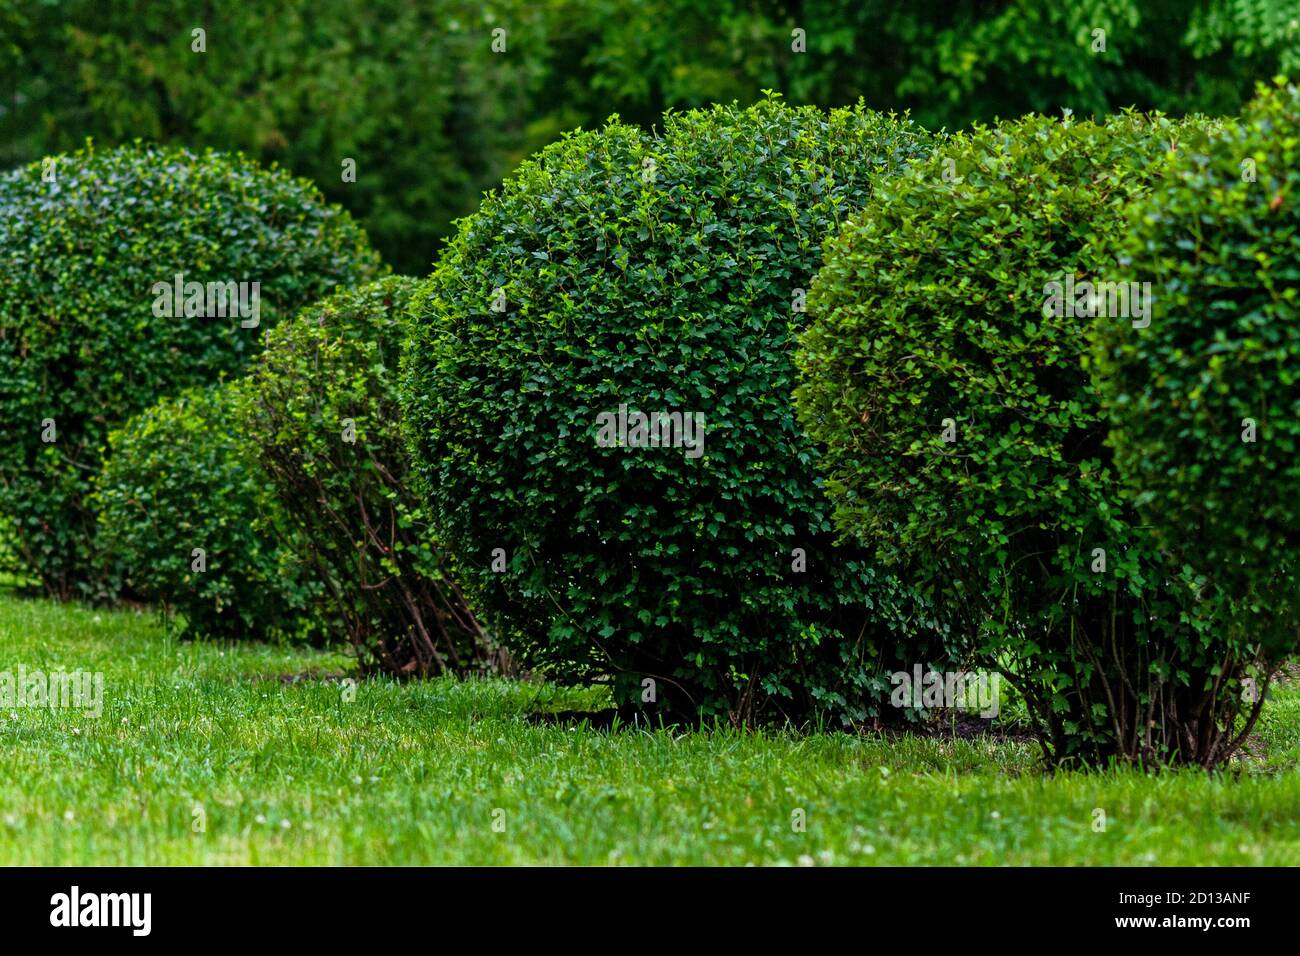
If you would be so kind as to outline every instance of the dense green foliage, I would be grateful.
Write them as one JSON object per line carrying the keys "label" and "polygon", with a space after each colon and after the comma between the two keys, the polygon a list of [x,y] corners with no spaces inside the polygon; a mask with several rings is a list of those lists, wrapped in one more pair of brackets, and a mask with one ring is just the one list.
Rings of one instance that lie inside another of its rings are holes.
{"label": "dense green foliage", "polygon": [[[52,595],[92,592],[94,519],[83,499],[97,467],[107,430],[183,387],[212,383],[220,373],[235,371],[257,352],[261,331],[336,285],[362,280],[381,270],[362,232],[344,212],[324,204],[315,188],[280,171],[264,170],[246,159],[152,147],[89,149],[0,175],[0,416],[7,430],[0,451],[0,511],[11,520],[16,539],[11,549]],[[176,303],[166,293],[179,274],[187,283],[220,283],[223,299]],[[255,310],[252,282],[261,284]]]}
{"label": "dense green foliage", "polygon": [[255,463],[248,458],[235,421],[237,382],[187,390],[146,410],[109,435],[109,447],[92,501],[98,517],[100,547],[112,573],[122,576],[127,592],[183,614],[189,632],[212,638],[243,639],[298,636],[315,629],[309,612],[316,589],[279,539],[274,506]]}
{"label": "dense green foliage", "polygon": [[[526,164],[461,227],[414,306],[403,399],[414,466],[439,523],[482,587],[485,607],[500,617],[507,636],[556,667],[573,660],[612,675],[620,700],[645,699],[643,680],[655,681],[656,702],[689,712],[727,713],[737,720],[822,710],[859,720],[872,708],[882,650],[898,620],[897,589],[851,551],[832,549],[829,509],[813,470],[814,451],[795,424],[788,394],[795,376],[788,348],[803,322],[802,296],[820,260],[821,242],[868,197],[872,181],[927,151],[928,136],[907,122],[858,108],[827,113],[770,100],[748,109],[723,107],[666,116],[659,136],[620,123],[567,137]],[[633,421],[624,437],[605,431],[622,406],[631,414],[677,413],[676,447],[636,447]]]}
{"label": "dense green foliage", "polygon": [[[44,151],[73,148],[90,134],[99,142],[148,141],[243,152],[264,162],[273,161],[317,183],[331,201],[344,203],[391,259],[423,274],[450,219],[468,208],[511,164],[528,115],[526,92],[532,60],[490,50],[494,13],[469,0],[441,0],[433,7],[410,0],[223,0],[198,8],[184,0],[152,0],[148,4],[73,0],[28,8],[28,27],[20,33],[19,89],[26,95],[11,120],[10,162],[33,159]],[[510,2],[501,12],[523,47],[533,15],[526,3]],[[345,181],[344,161],[355,160],[355,180]],[[195,51],[194,29],[204,29],[203,52]]]}
{"label": "dense green foliage", "polygon": [[1228,122],[1208,147],[1172,169],[1145,200],[1131,210],[1127,228],[1116,232],[1110,253],[1128,274],[1155,287],[1155,305],[1148,328],[1104,319],[1096,324],[1095,386],[1110,405],[1117,465],[1134,489],[1138,506],[1164,546],[1206,579],[1217,595],[1250,595],[1240,627],[1246,640],[1263,643],[1273,660],[1300,647],[1300,619],[1294,574],[1300,567],[1300,229],[1300,92],[1288,86],[1263,92],[1238,121]]}
{"label": "dense green foliage", "polygon": [[[667,108],[759,99],[764,88],[783,92],[791,102],[837,107],[863,98],[875,110],[906,110],[931,130],[1070,106],[1079,116],[1127,107],[1224,113],[1240,108],[1256,80],[1299,65],[1295,5],[1271,0],[910,0],[814,0],[796,5],[770,0],[499,0],[487,7],[465,0],[215,0],[199,9],[181,0],[65,0],[55,3],[0,1],[0,167],[78,146],[88,134],[108,145],[139,137],[193,148],[238,149],[311,178],[360,218],[388,260],[404,271],[423,275],[453,217],[471,210],[516,162],[572,126],[598,127],[612,111],[647,126]],[[356,182],[344,182],[340,165],[346,157],[357,160]],[[192,30],[206,29],[205,53],[194,52]],[[506,30],[504,51],[492,51],[495,29]]]}
{"label": "dense green foliage", "polygon": [[840,528],[898,568],[932,600],[962,653],[1002,669],[1025,698],[1051,758],[1174,760],[1214,764],[1232,750],[1237,712],[1253,708],[1240,694],[1250,653],[1217,633],[1213,608],[1198,606],[1188,573],[1163,558],[1121,491],[1106,440],[1108,422],[1084,361],[1091,318],[1066,283],[1115,279],[1092,247],[1123,224],[1122,213],[1169,163],[1186,162],[1204,136],[1202,126],[1127,113],[1100,124],[1035,117],[958,136],[905,176],[882,182],[875,199],[831,244],[809,298],[816,320],[802,341],[797,401],[802,422],[827,451],[822,459]]}
{"label": "dense green foliage", "polygon": [[[610,681],[618,703],[733,719],[881,718],[889,668],[906,663],[998,669],[1016,685],[1051,760],[1222,763],[1256,722],[1267,680],[1300,643],[1294,581],[1300,562],[1295,187],[1300,93],[1279,84],[1226,123],[1166,119],[1187,111],[1232,114],[1258,77],[1300,66],[1300,15],[1273,0],[944,0],[781,3],[774,0],[556,0],[215,3],[0,0],[0,168],[0,253],[0,574],[62,597],[125,594],[179,608],[196,632],[243,637],[344,629],[366,671],[419,675],[497,669],[504,663],[469,604],[527,660],[563,680]],[[447,252],[426,284],[390,279],[352,213],[405,271],[423,273],[444,237]],[[461,220],[519,159],[573,127]],[[269,344],[246,389],[213,388],[251,362]],[[259,285],[252,323],[225,300]],[[1065,111],[989,128],[994,117]],[[1074,289],[1106,282],[1110,300]]]}
{"label": "dense green foliage", "polygon": [[416,284],[413,279],[390,277],[361,288],[338,292],[273,330],[240,395],[238,431],[257,458],[296,533],[292,542],[328,592],[330,613],[341,620],[364,668],[398,674],[460,673],[497,664],[497,656],[451,575],[452,569],[407,485],[408,463],[401,433],[397,391],[398,362],[404,330],[403,314]]}

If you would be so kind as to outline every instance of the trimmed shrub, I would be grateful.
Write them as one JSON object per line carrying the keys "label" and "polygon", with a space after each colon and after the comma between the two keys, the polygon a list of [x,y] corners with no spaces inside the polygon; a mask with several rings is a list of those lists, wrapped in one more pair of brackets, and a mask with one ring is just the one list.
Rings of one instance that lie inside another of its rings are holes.
{"label": "trimmed shrub", "polygon": [[416,286],[415,280],[393,276],[356,290],[337,293],[269,333],[266,351],[249,373],[239,407],[240,430],[257,455],[283,511],[298,534],[292,540],[329,594],[327,605],[342,622],[365,670],[417,675],[501,668],[505,663],[469,609],[454,578],[454,567],[407,486],[409,466],[401,434],[397,390],[398,361],[405,327],[403,315]]}
{"label": "trimmed shrub", "polygon": [[[240,367],[259,350],[255,320],[265,328],[337,285],[374,276],[381,268],[363,233],[346,214],[324,204],[314,186],[240,158],[144,146],[60,156],[0,176],[0,414],[6,425],[6,440],[0,448],[0,511],[13,519],[17,555],[51,595],[94,594],[94,518],[84,502],[109,428],[187,386],[208,384]],[[185,300],[179,304],[167,293],[182,275]],[[260,283],[255,310],[252,282]]]}
{"label": "trimmed shrub", "polygon": [[826,449],[822,460],[838,526],[911,581],[933,605],[953,642],[952,653],[1000,670],[1024,697],[1050,761],[1163,760],[1213,764],[1232,752],[1241,700],[1238,668],[1228,668],[1212,610],[1197,604],[1192,576],[1162,555],[1124,496],[1105,440],[1109,427],[1085,364],[1092,298],[1083,283],[1129,279],[1098,256],[1096,243],[1123,226],[1123,213],[1171,162],[1184,162],[1190,142],[1204,139],[1203,124],[1127,114],[1099,124],[1034,117],[957,136],[929,161],[881,185],[874,200],[831,244],[808,301],[816,319],[799,346],[801,380],[796,396],[801,421]]}
{"label": "trimmed shrub", "polygon": [[1293,85],[1264,90],[1236,122],[1229,123],[1207,146],[1173,169],[1130,214],[1126,229],[1116,232],[1109,252],[1133,276],[1152,284],[1155,306],[1147,327],[1105,320],[1095,324],[1094,386],[1110,406],[1117,466],[1134,490],[1138,509],[1176,560],[1193,567],[1206,583],[1204,599],[1239,597],[1233,635],[1272,663],[1300,648],[1300,623],[1295,574],[1300,567],[1300,227],[1300,92]]}
{"label": "trimmed shrub", "polygon": [[125,426],[110,433],[108,450],[90,502],[97,512],[101,554],[131,593],[184,615],[188,632],[212,638],[247,639],[308,636],[317,630],[309,612],[315,590],[288,550],[279,544],[273,505],[255,464],[247,458],[234,418],[236,383],[188,390],[133,417]]}
{"label": "trimmed shrub", "polygon": [[[788,397],[794,374],[789,347],[804,318],[802,301],[826,236],[868,197],[871,181],[928,150],[928,136],[907,121],[857,108],[831,112],[789,108],[773,98],[747,109],[726,106],[665,116],[659,135],[613,121],[599,131],[573,133],[526,163],[460,227],[413,306],[403,399],[414,467],[438,522],[481,590],[479,599],[517,649],[558,679],[610,678],[619,702],[651,702],[679,713],[728,715],[735,721],[826,712],[848,720],[867,717],[887,680],[879,674],[882,648],[900,625],[901,591],[852,551],[832,548],[830,514],[814,470],[816,453],[796,424]],[[678,419],[650,419],[659,448],[634,416],[661,413]]]}

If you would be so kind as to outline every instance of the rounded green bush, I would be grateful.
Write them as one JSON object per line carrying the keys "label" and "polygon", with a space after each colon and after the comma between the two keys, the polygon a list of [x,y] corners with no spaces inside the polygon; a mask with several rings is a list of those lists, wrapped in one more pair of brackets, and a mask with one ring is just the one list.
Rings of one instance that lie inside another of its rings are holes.
{"label": "rounded green bush", "polygon": [[90,500],[97,513],[101,557],[123,581],[127,592],[183,614],[188,632],[221,639],[313,636],[317,630],[310,610],[317,588],[281,541],[274,505],[256,464],[247,455],[235,418],[236,393],[242,383],[238,381],[205,388],[191,388],[140,413],[110,433],[108,451]]}
{"label": "rounded green bush", "polygon": [[[832,548],[830,515],[815,472],[816,453],[795,422],[790,401],[792,335],[804,324],[803,295],[819,262],[822,241],[867,198],[873,179],[926,152],[930,137],[907,121],[857,108],[826,113],[769,99],[749,109],[722,106],[666,116],[658,135],[612,121],[600,131],[573,133],[526,163],[463,222],[414,305],[403,398],[414,465],[436,517],[483,591],[480,600],[515,646],[559,677],[611,678],[619,702],[653,703],[683,713],[728,715],[734,720],[828,712],[850,719],[866,717],[884,680],[877,671],[881,648],[895,626],[898,589],[852,551]],[[652,422],[661,447],[651,447],[636,414],[680,416]]]}
{"label": "rounded green bush", "polygon": [[[0,448],[0,511],[13,521],[14,552],[51,595],[94,594],[94,519],[84,501],[108,430],[167,395],[238,369],[259,351],[261,331],[341,283],[350,284],[379,274],[381,265],[363,233],[344,212],[325,204],[313,185],[236,156],[139,146],[58,156],[0,176],[0,415],[7,438]],[[180,275],[183,302],[166,294]]]}
{"label": "rounded green bush", "polygon": [[1095,324],[1094,386],[1109,402],[1117,466],[1132,486],[1139,509],[1165,547],[1204,576],[1217,594],[1249,595],[1242,637],[1267,643],[1270,658],[1292,653],[1300,643],[1295,574],[1300,567],[1300,206],[1300,92],[1293,85],[1263,90],[1238,119],[1222,128],[1207,147],[1172,169],[1134,209],[1108,251],[1131,272],[1152,283],[1156,303],[1148,327],[1105,321]]}
{"label": "rounded green bush", "polygon": [[400,427],[397,385],[400,350],[405,330],[404,313],[418,283],[406,277],[390,277],[360,288],[338,292],[270,332],[265,351],[250,371],[240,392],[239,431],[256,455],[284,514],[295,530],[294,545],[328,591],[326,606],[342,621],[365,669],[397,674],[425,674],[498,668],[505,663],[468,607],[453,574],[453,562],[438,546],[421,507],[407,485],[409,467]]}
{"label": "rounded green bush", "polygon": [[[1105,236],[1123,227],[1123,209],[1142,195],[1169,162],[1184,162],[1204,137],[1203,123],[1127,114],[1099,123],[1033,117],[957,136],[909,175],[882,182],[873,202],[832,241],[808,301],[815,320],[800,342],[797,402],[801,422],[826,451],[821,459],[840,528],[914,583],[946,625],[953,653],[1001,670],[1022,694],[1052,760],[1165,759],[1212,763],[1222,758],[1232,739],[1218,731],[1237,712],[1236,669],[1217,682],[1223,648],[1213,634],[1214,615],[1196,608],[1194,580],[1161,554],[1124,495],[1108,448],[1106,411],[1089,377],[1086,358],[1093,299],[1085,283],[1126,282],[1133,277],[1110,266],[1097,250]],[[1139,293],[1121,301],[1117,291],[1095,307],[1130,312],[1138,323],[1150,300]]]}

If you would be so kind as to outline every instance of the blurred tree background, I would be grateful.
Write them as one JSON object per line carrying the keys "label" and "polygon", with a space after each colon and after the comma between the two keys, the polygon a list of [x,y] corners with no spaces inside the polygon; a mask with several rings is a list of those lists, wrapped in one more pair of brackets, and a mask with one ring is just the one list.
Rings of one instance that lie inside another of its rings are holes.
{"label": "blurred tree background", "polygon": [[[519,160],[573,126],[598,126],[612,113],[649,126],[664,110],[734,100],[746,105],[773,88],[795,103],[841,106],[863,98],[873,109],[908,109],[927,127],[951,129],[1031,111],[1096,114],[1127,106],[1171,112],[1235,113],[1258,81],[1295,68],[1300,59],[1300,0],[812,0],[802,3],[741,0],[206,0],[0,0],[0,167],[12,167],[93,139],[106,145],[140,139],[198,147],[237,149],[311,178],[359,218],[397,271],[423,275],[455,218],[468,212]],[[192,52],[194,29],[206,30],[206,53]],[[345,159],[356,161],[356,182],[342,181]],[[504,30],[505,51],[493,51],[493,30]]]}

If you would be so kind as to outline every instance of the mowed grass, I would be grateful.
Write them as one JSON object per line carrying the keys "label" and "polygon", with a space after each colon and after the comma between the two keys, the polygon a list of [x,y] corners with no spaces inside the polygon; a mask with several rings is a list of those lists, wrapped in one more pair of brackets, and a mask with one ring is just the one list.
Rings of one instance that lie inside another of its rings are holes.
{"label": "mowed grass", "polygon": [[[176,642],[151,615],[60,606],[0,594],[0,670],[99,670],[105,674],[104,711],[97,719],[75,710],[5,708],[0,713],[0,863],[11,864],[1057,864],[1300,864],[1300,693],[1281,692],[1266,715],[1254,756],[1226,774],[1184,772],[1147,776],[1131,771],[1043,774],[1032,744],[825,733],[618,731],[530,723],[529,709],[579,709],[597,704],[593,694],[511,682],[359,683],[350,702],[345,687],[323,675],[286,684],[281,674],[327,675],[348,666],[339,655],[293,649]],[[1094,830],[1095,810],[1106,813],[1104,833]]]}

